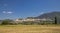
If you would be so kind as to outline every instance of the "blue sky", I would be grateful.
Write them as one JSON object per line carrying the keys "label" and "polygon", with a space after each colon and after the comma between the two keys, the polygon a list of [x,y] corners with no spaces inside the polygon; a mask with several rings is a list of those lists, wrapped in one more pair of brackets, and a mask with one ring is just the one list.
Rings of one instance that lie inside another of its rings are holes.
{"label": "blue sky", "polygon": [[40,15],[44,13],[57,11],[60,11],[60,0],[0,0],[0,19],[10,19],[8,18],[13,19],[20,18],[33,17]]}

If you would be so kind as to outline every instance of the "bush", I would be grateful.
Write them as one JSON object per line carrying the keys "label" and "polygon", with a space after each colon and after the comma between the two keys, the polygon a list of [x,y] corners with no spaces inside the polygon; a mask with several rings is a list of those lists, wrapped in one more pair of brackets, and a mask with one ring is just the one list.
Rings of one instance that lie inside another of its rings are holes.
{"label": "bush", "polygon": [[2,25],[6,25],[10,24],[11,21],[12,23],[12,20],[6,19],[2,21]]}

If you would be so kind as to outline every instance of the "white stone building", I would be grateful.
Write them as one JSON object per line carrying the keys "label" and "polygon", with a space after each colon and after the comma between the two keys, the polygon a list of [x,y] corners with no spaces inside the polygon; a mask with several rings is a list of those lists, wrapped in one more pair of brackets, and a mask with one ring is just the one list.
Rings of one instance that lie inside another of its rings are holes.
{"label": "white stone building", "polygon": [[39,18],[35,19],[31,19],[27,18],[28,19],[16,19],[17,22],[29,21],[54,21],[50,19],[44,19],[46,18],[42,19],[37,19]]}

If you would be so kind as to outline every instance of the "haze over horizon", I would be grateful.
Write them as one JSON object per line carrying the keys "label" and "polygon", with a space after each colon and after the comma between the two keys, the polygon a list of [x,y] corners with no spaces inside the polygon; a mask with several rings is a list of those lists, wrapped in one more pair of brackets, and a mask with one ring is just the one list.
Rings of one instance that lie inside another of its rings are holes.
{"label": "haze over horizon", "polygon": [[33,17],[40,15],[44,13],[53,12],[58,12],[56,11],[60,12],[60,0],[0,0],[0,19],[13,19],[20,18]]}

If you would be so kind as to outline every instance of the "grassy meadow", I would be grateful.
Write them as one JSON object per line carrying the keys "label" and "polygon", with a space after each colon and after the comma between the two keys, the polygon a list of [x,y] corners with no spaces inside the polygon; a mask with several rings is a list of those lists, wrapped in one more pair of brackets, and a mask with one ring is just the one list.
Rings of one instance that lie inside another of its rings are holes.
{"label": "grassy meadow", "polygon": [[60,25],[0,25],[0,33],[60,33]]}

